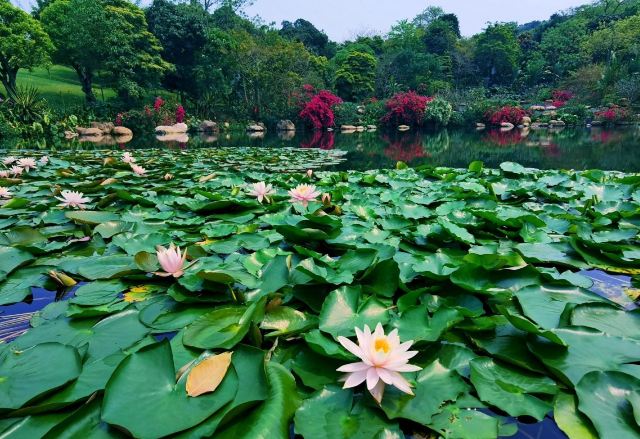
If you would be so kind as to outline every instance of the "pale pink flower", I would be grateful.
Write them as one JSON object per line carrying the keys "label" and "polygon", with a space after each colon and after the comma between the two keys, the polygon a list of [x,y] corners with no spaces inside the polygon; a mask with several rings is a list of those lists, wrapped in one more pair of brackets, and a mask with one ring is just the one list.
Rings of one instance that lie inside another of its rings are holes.
{"label": "pale pink flower", "polygon": [[49,162],[49,157],[45,155],[40,158],[39,163],[44,166],[45,164],[46,166]]}
{"label": "pale pink flower", "polygon": [[1,170],[3,171],[0,171],[0,178],[8,178],[9,176],[9,171],[5,170]]}
{"label": "pale pink flower", "polygon": [[313,175],[313,170],[309,169],[310,170],[307,170],[306,174],[308,178],[311,178]]}
{"label": "pale pink flower", "polygon": [[13,156],[9,156],[3,159],[3,164],[6,165],[10,165],[14,163],[17,159],[17,158]]}
{"label": "pale pink flower", "polygon": [[166,277],[174,276],[174,278],[178,278],[184,274],[184,267],[187,255],[186,249],[182,254],[179,246],[178,248],[172,243],[168,249],[161,246],[157,246],[157,258],[164,272],[156,272],[155,274],[159,276]]}
{"label": "pale pink flower", "polygon": [[122,156],[122,160],[124,163],[131,164],[136,162],[136,159],[128,152],[124,152],[124,153]]}
{"label": "pale pink flower", "polygon": [[13,195],[8,188],[0,186],[0,198],[5,198],[7,199],[12,197]]}
{"label": "pale pink flower", "polygon": [[252,183],[252,190],[248,194],[257,198],[258,202],[262,203],[264,199],[271,195],[276,194],[271,184],[267,185],[263,182]]}
{"label": "pale pink flower", "polygon": [[366,382],[369,392],[380,405],[384,394],[385,384],[392,385],[405,393],[413,395],[410,383],[399,373],[404,372],[415,372],[423,369],[418,366],[408,364],[409,360],[417,355],[418,351],[409,351],[413,341],[401,343],[398,334],[398,330],[394,329],[389,335],[385,335],[382,325],[378,324],[374,333],[366,324],[363,332],[359,328],[355,328],[358,344],[344,337],[337,337],[340,344],[350,352],[360,358],[360,362],[349,364],[339,367],[337,371],[346,373],[344,388],[352,388]]}
{"label": "pale pink flower", "polygon": [[174,175],[170,173],[166,173],[163,178],[164,178],[165,181],[168,181],[173,179],[174,177]]}
{"label": "pale pink flower", "polygon": [[146,174],[147,170],[141,166],[137,165],[132,163],[131,166],[132,171],[137,175],[140,176],[146,176]]}
{"label": "pale pink flower", "polygon": [[18,166],[22,167],[27,173],[32,169],[35,169],[37,166],[36,160],[32,158],[20,158],[18,161]]}
{"label": "pale pink flower", "polygon": [[296,188],[289,191],[289,195],[291,196],[291,202],[300,202],[306,207],[310,201],[316,201],[317,197],[320,196],[320,192],[316,190],[315,185],[300,184]]}
{"label": "pale pink flower", "polygon": [[10,173],[15,177],[22,175],[23,172],[23,168],[19,166],[12,166],[11,170],[10,168]]}
{"label": "pale pink flower", "polygon": [[71,191],[66,190],[61,192],[62,197],[54,197],[58,200],[63,202],[58,206],[63,207],[69,207],[81,209],[86,209],[86,203],[88,203],[92,200],[83,196],[85,195],[81,192]]}
{"label": "pale pink flower", "polygon": [[331,195],[328,193],[323,193],[321,199],[323,204],[327,206],[329,206],[331,203]]}

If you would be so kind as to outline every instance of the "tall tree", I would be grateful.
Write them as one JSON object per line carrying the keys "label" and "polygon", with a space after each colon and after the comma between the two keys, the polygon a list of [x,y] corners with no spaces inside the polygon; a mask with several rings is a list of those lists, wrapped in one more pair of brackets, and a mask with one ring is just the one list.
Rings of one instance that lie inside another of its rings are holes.
{"label": "tall tree", "polygon": [[339,96],[346,100],[358,102],[372,95],[375,90],[375,84],[377,64],[377,60],[372,54],[355,51],[349,55],[336,72],[335,83]]}
{"label": "tall tree", "polygon": [[477,36],[476,46],[474,54],[474,58],[480,72],[486,78],[488,86],[503,85],[511,85],[518,72],[519,61],[521,53],[516,34],[516,25],[513,23],[496,23],[488,26],[483,33]]}
{"label": "tall tree", "polygon": [[144,12],[138,7],[126,0],[56,0],[44,9],[41,14],[41,20],[56,46],[54,60],[59,63],[69,65],[77,72],[87,103],[94,103],[93,82],[97,72],[102,71],[115,87],[122,98],[127,99],[140,97],[145,87],[149,87],[159,83],[160,78],[171,66],[160,57],[161,47],[157,39],[148,31]]}
{"label": "tall tree", "polygon": [[12,96],[16,90],[16,82],[18,71],[23,68],[28,69],[39,66],[47,65],[50,61],[49,54],[54,50],[50,39],[38,21],[22,10],[11,5],[8,0],[0,0],[0,79],[8,95]]}
{"label": "tall tree", "polygon": [[309,21],[303,19],[299,19],[294,22],[286,21],[282,22],[282,28],[279,34],[286,38],[302,42],[307,49],[316,55],[323,56],[330,58],[335,54],[335,44],[331,43],[328,36],[323,32],[319,30]]}

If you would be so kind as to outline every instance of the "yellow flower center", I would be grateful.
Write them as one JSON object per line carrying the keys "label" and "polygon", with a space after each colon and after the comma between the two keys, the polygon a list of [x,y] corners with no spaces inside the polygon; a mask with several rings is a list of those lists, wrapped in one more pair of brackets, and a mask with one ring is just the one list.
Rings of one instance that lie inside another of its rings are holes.
{"label": "yellow flower center", "polygon": [[374,349],[378,352],[382,351],[385,353],[389,353],[390,349],[390,345],[387,339],[385,338],[377,338],[375,341],[374,345]]}

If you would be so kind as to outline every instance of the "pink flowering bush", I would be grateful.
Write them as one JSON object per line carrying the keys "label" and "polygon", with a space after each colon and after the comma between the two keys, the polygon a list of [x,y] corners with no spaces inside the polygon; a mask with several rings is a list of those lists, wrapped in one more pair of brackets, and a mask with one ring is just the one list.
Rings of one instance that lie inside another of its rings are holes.
{"label": "pink flowering bush", "polygon": [[[322,90],[311,97],[308,101],[302,104],[302,109],[299,114],[300,119],[309,126],[316,130],[326,129],[335,125],[335,115],[333,109],[336,105],[341,104],[343,100],[327,90]],[[310,95],[312,91],[308,88],[304,91]]]}
{"label": "pink flowering bush", "polygon": [[595,119],[606,124],[614,124],[628,119],[630,115],[629,111],[621,106],[614,105],[606,109],[595,113]]}
{"label": "pink flowering bush", "polygon": [[558,108],[564,107],[568,101],[574,97],[573,93],[567,90],[554,90],[552,93],[552,97],[553,101],[552,105]]}
{"label": "pink flowering bush", "polygon": [[485,113],[484,118],[485,122],[493,126],[499,126],[503,123],[510,123],[516,126],[522,123],[523,118],[529,114],[526,111],[519,107],[513,106],[504,106],[496,110],[490,110]]}
{"label": "pink flowering bush", "polygon": [[434,98],[420,95],[412,91],[404,93],[399,93],[390,98],[385,105],[387,112],[382,118],[381,122],[386,125],[399,125],[420,126],[422,125],[427,104],[431,102]]}

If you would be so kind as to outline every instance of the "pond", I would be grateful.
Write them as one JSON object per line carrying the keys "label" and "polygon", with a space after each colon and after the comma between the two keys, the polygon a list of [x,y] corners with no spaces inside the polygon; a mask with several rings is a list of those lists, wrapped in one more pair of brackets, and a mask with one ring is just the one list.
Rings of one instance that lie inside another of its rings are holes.
{"label": "pond", "polygon": [[476,131],[454,130],[434,132],[411,131],[405,132],[368,132],[345,134],[338,132],[311,132],[279,133],[269,132],[263,137],[249,135],[245,133],[221,133],[215,136],[192,136],[185,142],[168,141],[163,143],[152,136],[137,136],[127,145],[114,145],[112,139],[96,144],[74,140],[66,146],[73,148],[121,147],[137,149],[144,148],[244,147],[248,146],[276,148],[283,147],[332,149],[348,151],[348,160],[340,169],[362,170],[393,167],[400,160],[413,166],[425,165],[459,167],[466,168],[471,161],[480,160],[488,167],[497,167],[501,162],[511,161],[539,169],[596,169],[640,172],[640,127],[609,129],[595,128],[568,129],[518,130],[504,131],[496,130]]}

